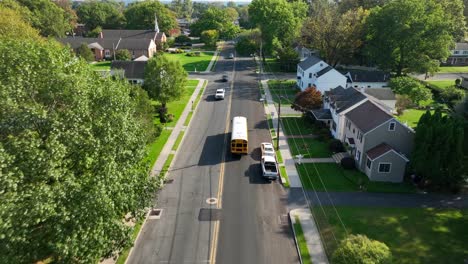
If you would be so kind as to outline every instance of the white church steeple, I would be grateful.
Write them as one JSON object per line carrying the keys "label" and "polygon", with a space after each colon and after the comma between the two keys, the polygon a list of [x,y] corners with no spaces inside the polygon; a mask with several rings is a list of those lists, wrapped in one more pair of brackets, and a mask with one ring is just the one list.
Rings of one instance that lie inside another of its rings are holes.
{"label": "white church steeple", "polygon": [[155,24],[154,31],[157,33],[161,32],[160,31],[158,24],[157,17],[155,13],[155,22],[154,20]]}

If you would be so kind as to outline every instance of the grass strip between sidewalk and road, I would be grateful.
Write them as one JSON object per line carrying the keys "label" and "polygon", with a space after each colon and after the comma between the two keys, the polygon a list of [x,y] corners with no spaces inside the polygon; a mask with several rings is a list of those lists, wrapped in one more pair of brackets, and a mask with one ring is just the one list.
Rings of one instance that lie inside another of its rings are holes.
{"label": "grass strip between sidewalk and road", "polygon": [[312,264],[311,258],[307,245],[301,224],[299,219],[296,215],[295,220],[295,222],[293,226],[295,233],[300,255],[301,256],[302,264]]}
{"label": "grass strip between sidewalk and road", "polygon": [[176,151],[178,148],[182,140],[185,133],[185,131],[180,131],[180,132],[172,148],[173,151]]}
{"label": "grass strip between sidewalk and road", "polygon": [[160,178],[164,178],[169,169],[173,159],[174,159],[175,154],[169,154],[167,159],[166,160],[160,173]]}
{"label": "grass strip between sidewalk and road", "polygon": [[284,183],[283,181],[283,186],[289,188],[290,186],[288,174],[287,175],[286,169],[284,165],[283,165],[279,166],[279,168],[281,177],[286,181]]}
{"label": "grass strip between sidewalk and road", "polygon": [[192,117],[193,117],[193,113],[201,99],[201,98],[204,93],[206,87],[208,83],[205,79],[203,86],[200,90],[193,104],[192,110],[189,113],[184,123],[184,126],[188,126],[190,122]]}

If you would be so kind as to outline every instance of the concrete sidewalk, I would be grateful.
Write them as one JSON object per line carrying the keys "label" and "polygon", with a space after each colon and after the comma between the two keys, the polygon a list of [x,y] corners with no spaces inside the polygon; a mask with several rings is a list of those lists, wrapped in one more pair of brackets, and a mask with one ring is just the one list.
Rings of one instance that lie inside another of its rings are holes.
{"label": "concrete sidewalk", "polygon": [[326,256],[326,253],[321,242],[321,238],[310,210],[308,209],[295,209],[290,211],[289,216],[294,229],[294,225],[296,222],[296,216],[299,221],[303,231],[304,237],[306,240],[308,250],[312,260],[312,263],[317,264],[328,264],[328,260]]}
{"label": "concrete sidewalk", "polygon": [[[219,52],[218,49],[214,52],[214,53],[213,57],[211,59],[209,64],[207,68],[204,72],[205,73],[211,72],[212,69],[217,60]],[[222,51],[222,46],[221,49]]]}
{"label": "concrete sidewalk", "polygon": [[[265,106],[265,112],[272,115],[273,127],[277,136],[279,137],[279,149],[284,162],[285,167],[289,180],[291,188],[302,188],[302,186],[299,175],[296,168],[295,161],[292,156],[288,145],[287,138],[283,133],[284,128],[280,129],[279,134],[276,130],[279,121],[278,117],[278,113],[271,94],[268,87],[267,80],[263,80],[263,67],[257,58],[256,61],[260,69],[261,79],[261,84],[265,92],[265,98],[267,103]],[[320,263],[327,264],[328,262],[327,256],[322,243],[321,238],[310,210],[310,205],[307,201],[308,206],[307,208],[295,209],[291,210],[290,215],[292,223],[294,223],[291,214],[295,215],[299,212],[299,218],[309,250],[313,263]]]}
{"label": "concrete sidewalk", "polygon": [[192,109],[192,102],[195,102],[196,99],[205,82],[205,79],[196,79],[200,81],[199,82],[193,93],[176,124],[172,129],[172,132],[160,153],[157,159],[152,168],[150,176],[157,176],[161,171],[169,155],[171,154],[172,148],[176,141],[179,134],[184,128],[183,126],[188,115]]}

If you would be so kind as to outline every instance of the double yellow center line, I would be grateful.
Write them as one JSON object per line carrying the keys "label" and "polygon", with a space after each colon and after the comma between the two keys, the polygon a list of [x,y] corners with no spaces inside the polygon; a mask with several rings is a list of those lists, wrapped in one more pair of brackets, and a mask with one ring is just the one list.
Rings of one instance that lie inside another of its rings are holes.
{"label": "double yellow center line", "polygon": [[[229,130],[230,124],[230,117],[232,98],[232,94],[234,86],[234,82],[236,71],[235,69],[236,65],[236,60],[234,57],[233,74],[231,80],[230,89],[230,93],[227,112],[226,115],[226,121],[224,135],[225,135],[222,154],[222,158],[220,168],[219,180],[217,198],[218,201],[216,205],[216,209],[221,209],[222,205],[223,182],[224,178],[225,166],[225,155],[227,150],[226,147],[230,145],[227,135]],[[219,227],[219,220],[216,220],[214,223],[210,249],[209,262],[210,264],[214,264],[216,261],[217,247],[218,243]]]}

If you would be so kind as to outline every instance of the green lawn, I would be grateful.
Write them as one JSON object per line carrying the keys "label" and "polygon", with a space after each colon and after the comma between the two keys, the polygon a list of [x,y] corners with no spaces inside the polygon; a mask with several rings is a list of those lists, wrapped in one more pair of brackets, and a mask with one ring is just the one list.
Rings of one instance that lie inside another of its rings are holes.
{"label": "green lawn", "polygon": [[400,116],[396,116],[396,117],[399,121],[403,123],[407,123],[409,127],[416,128],[417,125],[421,116],[426,112],[426,110],[410,109],[407,110],[405,110],[403,114]]}
{"label": "green lawn", "polygon": [[[295,95],[300,91],[297,87],[295,81],[283,80],[279,81],[277,80],[271,80],[269,81],[268,82],[268,86],[271,93],[274,101],[275,103],[279,103],[281,100],[282,108],[286,107],[290,108],[291,104],[294,100],[295,99]],[[281,96],[285,98],[283,98],[279,97]]]}
{"label": "green lawn", "polygon": [[450,86],[454,86],[455,84],[455,79],[451,80],[447,80],[429,81],[425,81],[428,83],[433,85],[437,87],[437,88],[444,89]]}
{"label": "green lawn", "polygon": [[101,62],[91,63],[91,68],[96,71],[104,71],[102,70],[110,71],[111,61],[103,61]]}
{"label": "green lawn", "polygon": [[[168,112],[170,114],[174,115],[174,120],[165,124],[168,128],[169,127],[175,126],[183,111],[187,104],[191,104],[189,100],[195,89],[198,82],[198,80],[189,80],[186,85],[185,90],[182,96],[179,100],[174,101],[167,104]],[[157,124],[161,124],[159,119],[156,115],[155,119],[155,123]],[[159,104],[156,102],[152,102],[156,105]]]}
{"label": "green lawn", "polygon": [[[401,208],[355,207],[335,207],[349,234],[363,234],[371,238],[385,243],[392,251],[394,263],[409,264],[440,263],[464,263],[468,255],[468,237],[467,233],[468,219],[468,209]],[[315,207],[313,211],[329,257],[336,248],[336,244],[333,235],[337,237],[338,242],[346,236],[334,208],[330,207],[319,208]]]}
{"label": "green lawn", "polygon": [[[408,109],[404,111],[404,113],[400,116],[396,116],[396,117],[399,121],[403,123],[407,123],[410,127],[415,128],[416,128],[420,118],[426,111],[427,110],[409,109]],[[447,113],[442,113],[443,116],[447,115],[445,114]],[[434,113],[433,109],[430,113]]]}
{"label": "green lawn", "polygon": [[206,70],[210,62],[213,55],[213,53],[211,52],[201,52],[201,56],[197,56],[189,57],[191,56],[186,56],[186,53],[174,54],[166,53],[163,55],[171,59],[179,61],[182,65],[186,71],[198,71],[198,72]]}
{"label": "green lawn", "polygon": [[325,142],[317,139],[309,138],[288,138],[288,142],[291,152],[293,156],[300,154],[305,158],[326,158],[331,157],[333,153],[329,150],[329,146],[328,142]]}
{"label": "green lawn", "polygon": [[305,239],[299,218],[296,215],[295,222],[295,223],[293,227],[295,232],[296,238],[298,245],[302,261],[303,264],[312,264],[310,254],[308,250],[307,243]]}
{"label": "green lawn", "polygon": [[154,142],[153,142],[147,146],[148,150],[148,154],[147,158],[148,162],[149,160],[150,166],[153,166],[159,155],[159,154],[167,141],[172,131],[170,130],[163,130],[158,138],[156,138]]}
{"label": "green lawn", "polygon": [[362,185],[364,190],[369,192],[410,193],[415,192],[416,189],[411,185],[407,183],[374,182],[369,181],[367,176],[357,170],[345,170],[340,165],[333,163],[310,163],[306,164],[297,165],[299,175],[303,186],[307,189],[319,191],[335,191],[339,192],[354,191],[360,191],[360,185]]}
{"label": "green lawn", "polygon": [[[186,89],[181,99],[167,104],[168,109],[169,113],[174,114],[174,119],[172,122],[166,123],[166,126],[174,126],[182,113],[184,108],[187,104],[189,99],[193,93],[196,86],[199,80],[189,80],[186,85]],[[173,130],[163,130],[158,138],[155,139],[155,141],[148,145],[148,155],[147,159],[152,166],[157,159],[160,153],[172,131]],[[160,124],[160,121],[156,114],[154,121],[156,124]],[[157,104],[157,101],[152,103]]]}
{"label": "green lawn", "polygon": [[297,71],[297,67],[296,64],[292,65],[291,66],[289,69],[287,69],[280,67],[281,63],[276,60],[278,59],[274,58],[266,58],[264,65],[264,68],[266,72],[295,72]]}
{"label": "green lawn", "polygon": [[283,126],[285,135],[307,135],[316,133],[316,132],[318,128],[317,127],[313,125],[312,121],[307,117],[298,116],[285,116],[287,117],[282,116],[281,119]]}
{"label": "green lawn", "polygon": [[468,73],[468,66],[443,66],[439,68],[439,73]]}

